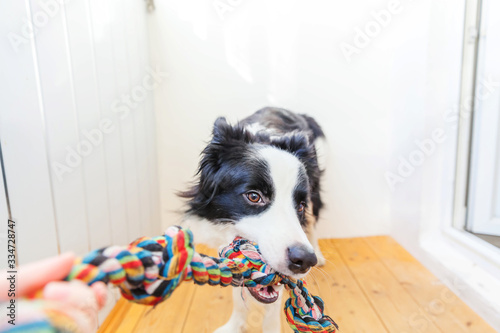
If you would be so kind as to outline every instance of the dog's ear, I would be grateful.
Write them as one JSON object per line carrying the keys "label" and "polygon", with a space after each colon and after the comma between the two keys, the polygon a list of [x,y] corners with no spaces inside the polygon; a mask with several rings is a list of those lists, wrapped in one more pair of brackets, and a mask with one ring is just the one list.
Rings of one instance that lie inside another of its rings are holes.
{"label": "dog's ear", "polygon": [[232,125],[229,125],[225,117],[218,117],[215,121],[213,126],[213,130],[212,133],[213,137],[221,138],[225,137],[231,126]]}
{"label": "dog's ear", "polygon": [[220,116],[214,123],[212,134],[212,138],[202,153],[202,157],[199,169],[200,177],[203,181],[205,175],[204,173],[208,170],[216,173],[224,161],[237,160],[243,157],[241,154],[245,148],[246,144],[255,142],[255,137],[242,126],[240,124],[232,125],[227,122],[226,118]]}
{"label": "dog's ear", "polygon": [[218,190],[218,185],[226,174],[220,170],[222,166],[230,167],[233,162],[241,160],[244,156],[245,144],[255,142],[255,137],[240,125],[230,125],[224,117],[219,117],[214,123],[211,140],[203,151],[197,174],[199,180],[189,191],[177,193],[182,197],[189,199],[190,211],[196,211],[208,207]]}
{"label": "dog's ear", "polygon": [[213,136],[211,143],[220,144],[224,144],[226,148],[231,148],[235,145],[243,143],[251,143],[255,142],[256,137],[239,124],[234,125],[230,125],[227,121],[225,117],[218,117],[214,123],[212,134]]}

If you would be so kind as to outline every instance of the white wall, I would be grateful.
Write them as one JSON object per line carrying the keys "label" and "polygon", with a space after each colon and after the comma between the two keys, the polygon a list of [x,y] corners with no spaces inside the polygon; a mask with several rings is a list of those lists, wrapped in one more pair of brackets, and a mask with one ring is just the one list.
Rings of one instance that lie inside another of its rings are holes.
{"label": "white wall", "polygon": [[[144,88],[144,78],[148,78],[150,67],[145,3],[133,0],[108,1],[92,0],[68,1],[64,7],[57,1],[9,1],[8,10],[0,11],[2,24],[0,48],[2,68],[0,93],[0,136],[12,214],[17,226],[17,250],[21,264],[67,251],[81,255],[93,249],[112,244],[127,244],[139,236],[158,234],[160,230],[158,201],[155,131],[152,92]],[[125,108],[124,94],[132,95],[133,108]],[[30,23],[36,28],[35,34],[30,33]],[[0,210],[4,216],[5,200],[0,201],[3,206]]]}
{"label": "white wall", "polygon": [[[402,115],[394,120],[401,126],[401,130],[409,133],[406,140],[401,140],[401,133],[394,131],[394,141],[402,143],[395,146],[390,170],[396,172],[399,165],[399,156],[406,158],[418,151],[423,151],[415,142],[429,142],[436,130],[443,133],[441,142],[435,142],[433,151],[425,155],[423,165],[417,165],[409,176],[404,178],[404,182],[396,185],[391,201],[392,226],[390,235],[403,245],[490,324],[497,330],[500,330],[500,315],[498,297],[500,290],[500,268],[498,264],[498,250],[476,238],[452,227],[456,163],[458,125],[459,117],[469,117],[468,108],[460,103],[465,11],[465,1],[448,1],[431,2],[425,55],[427,62],[425,67],[417,66],[417,71],[425,72],[425,80],[408,80],[405,85],[400,86],[401,91],[423,91],[422,100],[412,99],[421,109],[420,113],[408,118]],[[483,81],[489,73],[479,73],[478,82]],[[414,45],[409,45],[407,51],[413,53],[418,52]],[[490,77],[496,84],[498,90],[499,77]],[[465,29],[468,36],[471,30]],[[435,302],[443,301],[436,297]],[[408,125],[403,125],[406,119]]]}
{"label": "white wall", "polygon": [[[240,119],[267,105],[283,107],[315,117],[323,127],[329,142],[329,162],[323,187],[326,207],[320,228],[323,237],[346,237],[389,233],[391,229],[391,201],[393,196],[383,174],[392,166],[395,148],[405,144],[415,126],[421,126],[424,106],[423,91],[405,88],[425,85],[429,12],[429,1],[400,1],[396,14],[387,19],[387,24],[349,62],[341,51],[341,43],[352,43],[358,29],[374,21],[372,13],[389,9],[390,1],[347,2],[319,0],[310,2],[292,1],[240,1],[231,8],[226,1],[205,2],[201,5],[192,1],[169,0],[158,3],[150,24],[153,60],[169,70],[169,81],[155,96],[158,121],[160,174],[163,225],[177,223],[182,203],[172,192],[183,189],[195,172],[200,153],[210,133],[212,124],[217,116],[227,116],[233,120]],[[227,4],[222,19],[213,5]]]}
{"label": "white wall", "polygon": [[[459,103],[463,45],[465,1],[396,0],[351,2],[319,0],[309,1],[208,1],[201,4],[192,0],[170,0],[159,3],[150,23],[152,58],[170,71],[169,81],[155,96],[157,119],[162,217],[163,226],[179,222],[182,203],[173,193],[184,188],[194,173],[202,150],[216,116],[228,116],[231,120],[241,119],[265,105],[279,106],[314,116],[322,124],[329,141],[329,163],[323,185],[326,207],[320,227],[322,237],[352,237],[379,234],[390,234],[422,262],[495,328],[500,329],[500,316],[497,297],[500,269],[493,267],[486,253],[499,253],[492,250],[477,255],[457,242],[444,241],[443,225],[451,225],[456,160],[457,108]],[[340,49],[348,44],[358,48],[347,58]],[[378,31],[371,30],[371,37],[360,37],[359,31],[378,27]],[[385,181],[388,175],[393,179],[393,183]]]}
{"label": "white wall", "polygon": [[[401,127],[400,131],[395,130],[393,139],[400,142],[394,148],[390,171],[396,173],[400,164],[399,155],[407,160],[412,153],[421,149],[418,144],[433,138],[432,132],[438,130],[443,132],[444,141],[436,143],[434,152],[426,155],[424,163],[420,166],[416,166],[412,174],[396,185],[393,193],[391,210],[393,218],[391,234],[399,241],[412,249],[417,249],[420,237],[416,237],[421,231],[450,219],[452,214],[455,171],[456,145],[458,121],[450,121],[451,117],[457,115],[460,98],[460,90],[464,21],[465,1],[442,1],[431,5],[426,42],[428,46],[421,56],[427,59],[425,66],[419,66],[415,71],[425,71],[424,80],[414,81],[409,79],[406,85],[400,87],[401,90],[421,92],[421,100],[411,99],[417,102],[420,113],[408,118],[401,116],[396,121],[401,124],[406,121],[407,125]],[[409,45],[408,52],[418,52],[414,46]],[[403,131],[409,132],[405,140],[401,140]],[[400,109],[406,106],[399,104]]]}

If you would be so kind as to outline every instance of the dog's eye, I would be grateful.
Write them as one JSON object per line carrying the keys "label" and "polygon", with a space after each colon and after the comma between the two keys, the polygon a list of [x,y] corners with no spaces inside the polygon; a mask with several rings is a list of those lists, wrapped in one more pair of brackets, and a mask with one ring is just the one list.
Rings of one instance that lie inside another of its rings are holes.
{"label": "dog's eye", "polygon": [[261,195],[256,192],[254,192],[253,191],[245,194],[245,195],[250,202],[254,203],[258,203],[262,201],[262,199]]}
{"label": "dog's eye", "polygon": [[299,213],[300,213],[304,212],[305,208],[306,207],[305,202],[301,202],[298,207],[298,209],[297,209]]}

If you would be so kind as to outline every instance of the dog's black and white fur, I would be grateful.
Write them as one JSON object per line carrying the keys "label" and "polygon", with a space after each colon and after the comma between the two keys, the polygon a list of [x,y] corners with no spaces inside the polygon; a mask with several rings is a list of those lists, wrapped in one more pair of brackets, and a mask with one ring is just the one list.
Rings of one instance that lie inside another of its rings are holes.
{"label": "dog's black and white fur", "polygon": [[[215,247],[226,245],[237,235],[256,241],[266,262],[279,272],[298,278],[304,277],[311,267],[324,260],[319,250],[314,230],[322,204],[320,196],[320,171],[315,143],[324,136],[320,127],[313,118],[293,113],[284,109],[267,107],[256,112],[232,127],[223,117],[215,121],[212,140],[203,151],[198,173],[197,183],[189,190],[180,194],[189,201],[184,223],[194,231],[196,240]],[[261,303],[269,303],[264,319],[264,332],[280,332],[280,287],[250,290],[250,294]],[[234,309],[230,321],[216,332],[242,332],[245,328],[247,306],[243,303],[241,289],[234,288]]]}

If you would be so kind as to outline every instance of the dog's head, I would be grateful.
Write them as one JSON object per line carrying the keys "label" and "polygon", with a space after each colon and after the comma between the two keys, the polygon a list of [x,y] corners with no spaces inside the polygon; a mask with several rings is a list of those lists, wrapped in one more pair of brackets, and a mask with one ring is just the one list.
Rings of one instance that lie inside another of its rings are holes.
{"label": "dog's head", "polygon": [[309,209],[311,188],[310,179],[317,168],[314,148],[308,141],[307,136],[297,133],[279,137],[271,137],[265,134],[252,134],[240,125],[230,126],[224,118],[218,118],[214,125],[212,140],[203,151],[199,169],[199,181],[190,191],[184,192],[182,196],[189,198],[189,213],[199,216],[215,224],[225,224],[234,230],[235,234],[257,242],[264,258],[274,269],[284,274],[298,278],[302,277],[318,262],[313,248],[306,236],[304,229],[311,218]]}

